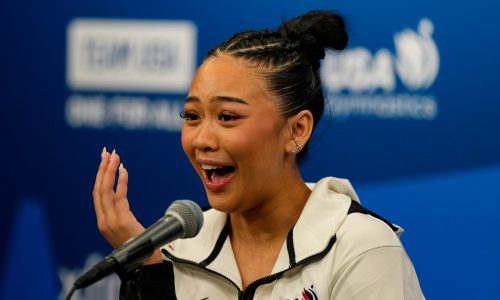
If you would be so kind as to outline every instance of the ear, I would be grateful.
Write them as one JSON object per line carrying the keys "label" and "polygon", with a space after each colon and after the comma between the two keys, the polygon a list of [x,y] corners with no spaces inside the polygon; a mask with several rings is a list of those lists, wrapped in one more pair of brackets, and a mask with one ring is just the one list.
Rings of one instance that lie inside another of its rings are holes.
{"label": "ear", "polygon": [[288,119],[288,126],[290,127],[291,135],[288,142],[286,144],[287,150],[286,148],[286,153],[297,154],[292,152],[292,148],[297,146],[297,143],[302,150],[309,140],[312,133],[313,128],[314,120],[312,113],[308,110],[303,110]]}

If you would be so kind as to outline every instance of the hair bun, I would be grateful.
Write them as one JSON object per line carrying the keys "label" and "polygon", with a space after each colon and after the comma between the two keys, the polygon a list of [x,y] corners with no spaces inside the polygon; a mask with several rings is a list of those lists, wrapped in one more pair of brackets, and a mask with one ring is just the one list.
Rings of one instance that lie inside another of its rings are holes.
{"label": "hair bun", "polygon": [[345,26],[345,23],[342,17],[332,12],[326,11],[312,11],[300,16],[292,19],[282,24],[278,30],[282,35],[289,39],[298,41],[302,49],[313,65],[319,68],[319,60],[323,59],[325,55],[325,48],[337,50],[342,50],[346,48],[348,41],[348,37]]}

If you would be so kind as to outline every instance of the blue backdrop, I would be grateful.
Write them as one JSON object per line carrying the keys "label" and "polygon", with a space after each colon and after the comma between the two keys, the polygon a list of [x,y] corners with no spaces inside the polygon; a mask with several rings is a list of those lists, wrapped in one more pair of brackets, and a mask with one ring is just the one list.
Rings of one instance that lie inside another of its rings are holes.
{"label": "blue backdrop", "polygon": [[[312,141],[311,156],[302,166],[305,179],[311,182],[325,176],[349,177],[366,206],[406,228],[403,241],[416,268],[424,292],[429,299],[499,299],[500,237],[495,220],[500,206],[500,130],[499,53],[500,4],[494,1],[368,1],[199,1],[89,1],[49,1],[0,2],[0,29],[1,89],[0,129],[2,138],[0,182],[2,189],[0,227],[5,228],[0,255],[0,299],[56,299],[69,287],[77,275],[111,249],[97,231],[91,193],[102,147],[118,150],[130,173],[129,196],[133,212],[145,226],[160,217],[174,199],[194,199],[201,204],[207,204],[202,186],[183,154],[180,144],[180,119],[178,115],[195,69],[208,50],[237,31],[248,29],[276,28],[281,20],[296,16],[312,9],[331,9],[341,12],[347,19],[351,35],[349,51],[341,55],[328,55],[322,66],[322,74],[330,105]],[[77,295],[72,299],[115,299],[119,282],[111,277]]]}

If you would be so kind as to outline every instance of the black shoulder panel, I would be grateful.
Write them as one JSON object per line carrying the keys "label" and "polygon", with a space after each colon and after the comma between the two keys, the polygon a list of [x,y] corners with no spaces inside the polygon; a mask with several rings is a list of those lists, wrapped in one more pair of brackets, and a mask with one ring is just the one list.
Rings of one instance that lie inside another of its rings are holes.
{"label": "black shoulder panel", "polygon": [[379,219],[385,223],[395,232],[399,229],[398,228],[388,221],[382,217],[375,213],[367,209],[357,202],[358,201],[351,200],[351,205],[349,209],[347,214],[356,213],[368,214],[378,219]]}

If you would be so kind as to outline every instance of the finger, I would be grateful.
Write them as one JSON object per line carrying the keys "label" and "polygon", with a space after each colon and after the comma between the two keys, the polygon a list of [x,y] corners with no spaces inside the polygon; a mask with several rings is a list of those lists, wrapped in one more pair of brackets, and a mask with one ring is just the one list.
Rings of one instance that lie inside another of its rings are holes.
{"label": "finger", "polygon": [[102,181],[102,185],[100,189],[101,205],[104,215],[107,220],[111,222],[115,219],[115,209],[114,204],[115,200],[114,185],[116,174],[117,167],[120,160],[114,149],[109,159],[109,163],[104,173],[104,176]]}
{"label": "finger", "polygon": [[94,186],[94,189],[98,189],[101,186],[102,180],[104,176],[105,171],[109,163],[109,159],[110,155],[109,154],[106,150],[106,147],[104,147],[101,154],[101,161],[99,165],[97,175],[96,173],[96,178]]}
{"label": "finger", "polygon": [[120,159],[118,155],[114,149],[109,158],[109,163],[105,171],[103,176],[101,189],[104,191],[113,191],[114,185],[115,182],[117,169],[120,163]]}
{"label": "finger", "polygon": [[104,176],[105,171],[109,163],[109,154],[106,150],[106,147],[104,147],[101,154],[101,159],[95,181],[93,192],[94,207],[96,211],[96,216],[102,215],[102,207],[100,201],[100,188],[102,184],[102,180]]}
{"label": "finger", "polygon": [[123,163],[121,163],[118,169],[119,169],[118,174],[118,178],[116,192],[116,198],[115,205],[116,209],[120,212],[129,210],[129,203],[127,199],[128,183],[128,172],[123,165]]}

